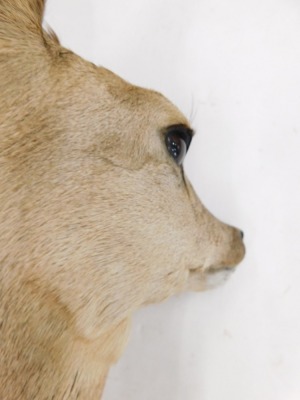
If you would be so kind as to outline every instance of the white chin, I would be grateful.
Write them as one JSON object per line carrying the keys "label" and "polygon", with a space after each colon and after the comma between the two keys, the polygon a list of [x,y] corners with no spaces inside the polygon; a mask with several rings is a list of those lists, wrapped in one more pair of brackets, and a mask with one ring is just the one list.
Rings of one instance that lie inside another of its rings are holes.
{"label": "white chin", "polygon": [[204,271],[199,269],[195,270],[191,270],[189,274],[187,289],[191,291],[203,291],[212,289],[221,285],[227,281],[230,276],[231,276],[235,269],[233,268],[229,268],[227,269],[213,270],[209,271],[209,270]]}

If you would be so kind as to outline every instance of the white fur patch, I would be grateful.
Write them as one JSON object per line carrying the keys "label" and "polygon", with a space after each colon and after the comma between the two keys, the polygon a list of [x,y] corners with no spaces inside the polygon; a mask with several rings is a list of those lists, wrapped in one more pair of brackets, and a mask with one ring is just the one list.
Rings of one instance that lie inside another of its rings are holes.
{"label": "white fur patch", "polygon": [[221,270],[214,272],[208,272],[206,275],[206,283],[205,285],[206,289],[212,289],[226,282],[230,276],[231,276],[234,271],[234,269],[221,269]]}

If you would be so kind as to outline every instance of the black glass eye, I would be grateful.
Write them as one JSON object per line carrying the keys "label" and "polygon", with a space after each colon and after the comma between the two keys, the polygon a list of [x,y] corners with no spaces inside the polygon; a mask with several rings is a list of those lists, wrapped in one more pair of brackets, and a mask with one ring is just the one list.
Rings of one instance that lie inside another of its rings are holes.
{"label": "black glass eye", "polygon": [[182,164],[191,142],[192,138],[192,130],[187,127],[183,125],[173,126],[168,128],[166,134],[166,144],[168,151],[178,165]]}

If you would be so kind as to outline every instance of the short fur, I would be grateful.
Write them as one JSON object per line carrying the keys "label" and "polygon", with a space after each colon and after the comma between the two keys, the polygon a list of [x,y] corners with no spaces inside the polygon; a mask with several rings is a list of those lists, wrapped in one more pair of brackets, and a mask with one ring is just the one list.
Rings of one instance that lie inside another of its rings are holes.
{"label": "short fur", "polygon": [[45,2],[41,0],[0,0],[0,269],[0,400],[66,399],[99,400],[109,368],[119,357],[127,341],[131,316],[136,309],[151,302],[157,302],[186,289],[204,290],[223,278],[243,258],[244,248],[239,231],[218,221],[204,208],[187,179],[167,151],[164,138],[166,128],[176,124],[188,125],[186,118],[160,94],[131,85],[104,68],[99,68],[60,46],[55,35],[44,32],[41,25]]}

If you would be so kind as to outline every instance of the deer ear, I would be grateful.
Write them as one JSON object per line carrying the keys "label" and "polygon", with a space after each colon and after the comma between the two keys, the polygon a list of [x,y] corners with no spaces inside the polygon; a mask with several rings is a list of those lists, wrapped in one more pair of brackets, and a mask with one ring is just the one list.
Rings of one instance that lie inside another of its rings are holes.
{"label": "deer ear", "polygon": [[0,38],[15,38],[28,32],[42,34],[42,22],[45,6],[45,0],[6,0],[0,2]]}

